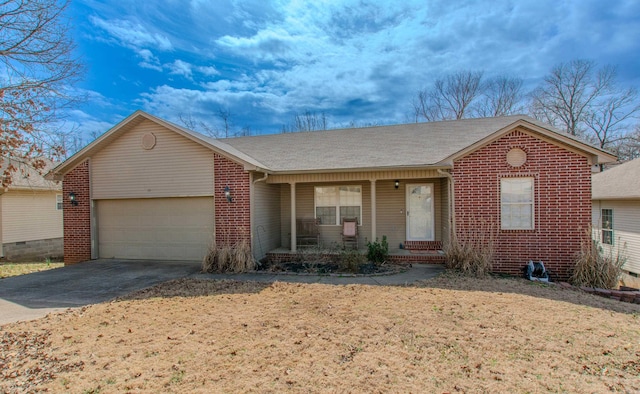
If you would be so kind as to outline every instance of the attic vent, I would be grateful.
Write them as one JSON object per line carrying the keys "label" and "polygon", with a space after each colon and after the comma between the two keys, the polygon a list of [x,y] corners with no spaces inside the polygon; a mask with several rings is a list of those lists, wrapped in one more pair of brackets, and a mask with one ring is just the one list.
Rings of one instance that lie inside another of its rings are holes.
{"label": "attic vent", "polygon": [[143,135],[142,140],[142,146],[145,150],[149,150],[153,149],[156,143],[156,138],[154,134],[152,133],[148,133]]}
{"label": "attic vent", "polygon": [[527,157],[526,152],[519,148],[512,148],[507,154],[506,159],[508,164],[513,167],[519,167],[525,164]]}

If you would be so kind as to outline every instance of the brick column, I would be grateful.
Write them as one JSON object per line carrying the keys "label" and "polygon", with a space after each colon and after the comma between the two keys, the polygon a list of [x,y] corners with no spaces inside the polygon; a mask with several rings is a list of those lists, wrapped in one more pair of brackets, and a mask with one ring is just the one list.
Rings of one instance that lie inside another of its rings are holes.
{"label": "brick column", "polygon": [[[90,195],[89,170],[89,161],[86,160],[64,176],[63,183],[63,217],[64,239],[64,261],[65,265],[73,264],[91,259]],[[69,199],[69,193],[75,193],[78,205],[72,205]]]}
{"label": "brick column", "polygon": [[[227,242],[233,244],[244,238],[250,241],[251,234],[250,223],[250,177],[248,172],[244,170],[243,166],[215,153],[214,158],[214,188],[215,210],[215,240],[218,245]],[[227,201],[224,190],[228,185],[232,198],[231,202]]]}

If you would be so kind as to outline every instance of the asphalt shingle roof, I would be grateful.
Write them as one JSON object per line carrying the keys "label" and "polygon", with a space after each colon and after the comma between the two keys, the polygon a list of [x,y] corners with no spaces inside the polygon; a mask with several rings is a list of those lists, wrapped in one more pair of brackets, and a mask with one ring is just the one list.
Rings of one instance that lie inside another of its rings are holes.
{"label": "asphalt shingle roof", "polygon": [[278,134],[225,139],[221,141],[254,158],[274,171],[305,171],[381,167],[403,167],[434,165],[503,128],[521,119],[537,124],[533,119],[522,115],[512,116],[398,125]]}
{"label": "asphalt shingle roof", "polygon": [[592,199],[596,200],[613,199],[640,199],[640,158],[638,158],[615,167],[593,175],[592,178]]}

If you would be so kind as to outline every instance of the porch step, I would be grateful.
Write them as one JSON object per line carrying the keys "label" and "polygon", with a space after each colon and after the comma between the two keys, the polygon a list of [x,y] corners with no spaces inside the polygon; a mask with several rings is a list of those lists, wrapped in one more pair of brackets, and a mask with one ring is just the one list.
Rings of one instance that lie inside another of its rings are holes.
{"label": "porch step", "polygon": [[404,246],[405,250],[422,251],[438,251],[442,250],[442,241],[405,241]]}
{"label": "porch step", "polygon": [[390,253],[389,258],[392,262],[401,264],[416,263],[422,263],[427,264],[436,263],[436,264],[445,262],[445,258],[443,252],[440,250],[405,250],[401,254],[399,250],[398,253]]}
{"label": "porch step", "polygon": [[[442,250],[404,250],[398,250],[390,251],[388,258],[390,262],[401,264],[421,263],[426,264],[437,264],[444,263],[445,259]],[[291,253],[290,251],[278,250],[267,253],[267,259],[273,262],[286,262],[294,260],[300,256],[296,253]],[[320,253],[319,258],[329,258],[336,257],[336,253]],[[363,249],[362,254],[366,253]]]}

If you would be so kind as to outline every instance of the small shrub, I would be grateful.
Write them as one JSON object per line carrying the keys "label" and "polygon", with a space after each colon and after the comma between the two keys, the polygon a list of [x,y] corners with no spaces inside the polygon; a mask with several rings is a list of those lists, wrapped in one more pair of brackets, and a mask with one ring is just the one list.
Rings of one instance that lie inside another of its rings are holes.
{"label": "small shrub", "polygon": [[384,263],[387,259],[389,255],[389,247],[386,236],[382,236],[382,242],[379,242],[377,238],[376,238],[375,242],[367,242],[366,245],[368,249],[367,255],[367,259],[372,262],[376,264],[380,264]]}
{"label": "small shrub", "polygon": [[338,263],[341,271],[356,273],[360,272],[360,267],[367,262],[366,257],[356,250],[345,250],[341,252]]}
{"label": "small shrub", "polygon": [[612,289],[617,287],[622,271],[622,265],[626,262],[625,249],[620,250],[620,242],[617,242],[617,247],[608,247],[606,252],[601,244],[596,240],[592,239],[593,230],[590,228],[585,230],[581,239],[581,244],[580,251],[576,254],[575,266],[570,281],[573,285],[601,288]]}
{"label": "small shrub", "polygon": [[443,244],[443,249],[446,261],[446,267],[460,271],[463,275],[479,277],[486,276],[492,269],[494,253],[494,246],[497,226],[492,220],[479,220],[471,218],[468,225],[464,227],[468,230],[458,234],[451,234],[449,240]]}

